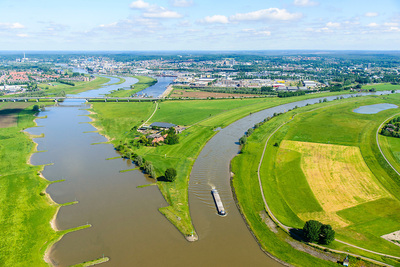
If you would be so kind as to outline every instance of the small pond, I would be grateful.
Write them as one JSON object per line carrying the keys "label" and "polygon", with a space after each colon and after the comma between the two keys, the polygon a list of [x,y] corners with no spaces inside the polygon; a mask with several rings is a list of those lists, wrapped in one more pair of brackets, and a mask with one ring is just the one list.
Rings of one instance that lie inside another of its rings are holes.
{"label": "small pond", "polygon": [[391,109],[398,108],[398,106],[393,104],[384,103],[382,104],[373,104],[375,105],[362,106],[354,110],[353,111],[353,112],[363,114],[375,114],[385,110]]}

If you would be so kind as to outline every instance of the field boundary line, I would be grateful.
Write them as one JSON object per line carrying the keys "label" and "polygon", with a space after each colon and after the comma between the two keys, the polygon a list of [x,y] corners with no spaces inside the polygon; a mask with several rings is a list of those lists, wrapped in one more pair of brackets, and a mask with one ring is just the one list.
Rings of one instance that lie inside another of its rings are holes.
{"label": "field boundary line", "polygon": [[398,113],[388,118],[382,122],[382,123],[378,128],[376,132],[376,141],[381,154],[392,169],[400,176],[400,174],[395,168],[389,161],[384,154],[381,148],[379,141],[379,131],[382,127],[383,124],[390,119],[400,114],[400,113]]}
{"label": "field boundary line", "polygon": [[[295,229],[285,225],[277,219],[270,209],[265,197],[262,186],[262,183],[260,173],[262,162],[264,158],[266,149],[269,141],[272,136],[282,127],[293,120],[297,114],[295,114],[290,120],[285,122],[278,127],[275,131],[270,134],[265,143],[263,152],[259,163],[257,172],[259,185],[263,201],[268,214],[275,223],[276,223],[283,229],[289,233],[291,229]],[[380,264],[384,266],[392,266],[385,263],[381,262],[367,257],[356,254],[350,253],[346,251],[335,250],[324,246],[316,245],[318,247],[323,249],[327,249],[334,252],[344,254],[351,255],[355,257],[359,257],[366,260]],[[361,250],[381,256],[383,256],[395,259],[400,260],[400,257],[395,256],[381,253],[370,250],[342,241],[338,239],[334,239],[338,242]],[[324,107],[320,107],[303,113],[311,112],[318,109],[323,108]]]}

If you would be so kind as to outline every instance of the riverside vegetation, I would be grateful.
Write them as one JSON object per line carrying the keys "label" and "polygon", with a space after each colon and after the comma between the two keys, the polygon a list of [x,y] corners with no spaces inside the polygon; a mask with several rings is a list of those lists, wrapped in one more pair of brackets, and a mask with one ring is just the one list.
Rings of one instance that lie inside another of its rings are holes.
{"label": "riverside vegetation", "polygon": [[[7,125],[2,124],[0,131],[0,233],[0,262],[5,266],[48,266],[43,260],[46,249],[68,232],[79,229],[73,229],[57,232],[52,229],[50,222],[60,205],[53,202],[44,191],[50,183],[39,175],[44,166],[34,166],[28,163],[31,154],[37,149],[30,137],[21,130],[35,126],[34,121],[37,110],[33,103],[3,103],[0,107],[0,120],[4,119],[4,109],[10,115],[15,116],[15,123]],[[21,104],[27,106],[22,109]]]}
{"label": "riverside vegetation", "polygon": [[[156,110],[156,103],[148,102],[131,102],[105,103],[99,102],[93,103],[92,110],[95,114],[90,115],[94,120],[93,124],[101,131],[120,152],[126,158],[138,155],[146,162],[151,162],[154,168],[156,177],[162,177],[167,168],[174,167],[178,173],[174,182],[166,182],[159,178],[157,182],[159,189],[170,206],[159,209],[178,229],[183,235],[188,236],[195,232],[190,216],[188,202],[188,183],[192,166],[199,153],[208,140],[216,133],[214,129],[224,127],[241,118],[258,111],[286,103],[307,99],[332,95],[337,93],[321,93],[288,98],[266,98],[211,100],[191,100],[159,101]],[[140,135],[136,129],[151,116],[155,109],[156,112],[149,122],[167,122],[189,127],[179,135],[179,143],[174,145],[144,146],[139,144]]]}
{"label": "riverside vegetation", "polygon": [[[241,210],[262,247],[272,254],[290,263],[297,265],[304,265],[312,260],[282,243],[287,237],[283,237],[279,229],[275,235],[261,218],[260,213],[265,212],[260,192],[256,170],[262,154],[262,146],[273,131],[297,113],[296,117],[271,137],[260,171],[265,197],[272,212],[283,224],[296,228],[302,228],[307,220],[314,219],[332,225],[336,232],[336,238],[366,249],[396,256],[400,256],[400,247],[380,237],[400,229],[400,206],[399,195],[400,185],[397,174],[390,168],[378,150],[376,142],[376,133],[380,123],[397,113],[397,110],[388,110],[373,114],[358,114],[351,111],[359,106],[380,103],[400,104],[400,99],[398,95],[344,99],[339,102],[323,103],[295,110],[274,118],[257,129],[252,135],[248,136],[241,154],[232,160],[232,170],[235,174],[233,184]],[[394,265],[400,265],[399,261],[368,252],[334,241],[328,248],[351,252]],[[281,246],[276,246],[272,240],[280,240]],[[316,109],[320,105],[328,107]]]}

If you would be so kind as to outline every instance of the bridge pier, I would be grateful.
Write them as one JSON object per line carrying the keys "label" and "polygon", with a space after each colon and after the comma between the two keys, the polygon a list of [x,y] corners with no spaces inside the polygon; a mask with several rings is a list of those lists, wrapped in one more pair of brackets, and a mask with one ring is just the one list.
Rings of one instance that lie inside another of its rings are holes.
{"label": "bridge pier", "polygon": [[116,102],[118,102],[118,99],[116,99]]}
{"label": "bridge pier", "polygon": [[107,99],[105,97],[104,102],[107,102]]}
{"label": "bridge pier", "polygon": [[36,99],[36,102],[39,102],[39,99]]}

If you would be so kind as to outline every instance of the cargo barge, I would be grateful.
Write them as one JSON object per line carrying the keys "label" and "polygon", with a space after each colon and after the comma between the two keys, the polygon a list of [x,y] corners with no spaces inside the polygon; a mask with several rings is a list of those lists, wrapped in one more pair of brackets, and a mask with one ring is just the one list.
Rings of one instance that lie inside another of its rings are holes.
{"label": "cargo barge", "polygon": [[211,191],[212,197],[213,195],[214,200],[217,210],[217,211],[220,216],[226,216],[226,212],[223,206],[221,199],[217,190],[216,189],[212,189]]}

